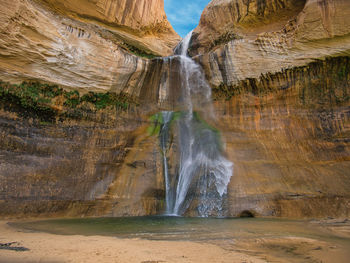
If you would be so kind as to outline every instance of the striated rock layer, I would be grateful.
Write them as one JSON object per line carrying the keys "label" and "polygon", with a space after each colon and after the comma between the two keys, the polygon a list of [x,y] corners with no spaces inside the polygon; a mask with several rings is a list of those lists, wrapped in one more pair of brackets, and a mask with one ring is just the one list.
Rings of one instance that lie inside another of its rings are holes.
{"label": "striated rock layer", "polygon": [[[164,1],[160,0],[140,0],[136,1],[132,0],[123,0],[119,1],[109,0],[96,0],[92,1],[84,0],[35,0],[38,2],[44,4],[56,12],[62,14],[73,17],[83,18],[100,21],[105,24],[110,24],[119,27],[125,27],[137,32],[142,35],[146,35],[153,31],[155,34],[164,33],[174,33],[174,32],[169,22],[167,21],[164,9]],[[148,31],[144,29],[150,29]]]}
{"label": "striated rock layer", "polygon": [[[234,86],[221,85],[213,90],[214,106],[219,121],[215,124],[225,140],[227,158],[234,163],[234,172],[224,199],[223,214],[229,216],[238,216],[247,210],[254,215],[291,217],[295,218],[332,216],[337,217],[349,216],[350,206],[349,155],[350,107],[350,57],[335,57],[272,74],[266,74],[257,79],[247,79]],[[158,134],[147,131],[153,122],[147,116],[153,114],[139,106],[134,106],[124,111],[114,111],[108,108],[86,115],[61,117],[52,122],[46,122],[37,117],[23,117],[22,110],[8,104],[2,104],[1,118],[0,153],[1,162],[0,169],[0,210],[2,216],[10,215],[27,216],[31,215],[56,216],[100,215],[121,216],[157,214],[164,212],[164,185],[162,159]],[[168,156],[170,173],[174,174],[178,168],[174,160],[178,154],[177,135],[173,134],[170,139]],[[196,215],[197,211],[189,209],[186,215]]]}
{"label": "striated rock layer", "polygon": [[254,39],[257,34],[280,29],[287,23],[289,19],[297,15],[303,8],[305,4],[306,0],[279,0],[281,1],[267,0],[262,1],[258,0],[215,0],[210,2],[203,12],[198,26],[194,31],[193,35],[191,53],[193,54],[204,53],[210,50],[216,46],[235,39],[240,39],[244,35]]}
{"label": "striated rock layer", "polygon": [[217,100],[215,104],[219,118],[218,126],[226,139],[228,158],[234,162],[234,174],[229,185],[227,210],[229,215],[238,215],[245,210],[257,215],[292,217],[322,217],[326,216],[345,217],[350,215],[350,107],[350,57],[337,57],[312,63],[306,66],[286,70],[280,73],[264,75],[257,79],[248,79],[235,86],[223,86],[213,91]]}
{"label": "striated rock layer", "polygon": [[[37,95],[30,90],[22,96],[0,100],[0,212],[1,216],[56,215],[107,215],[114,216],[158,214],[164,212],[164,187],[162,157],[157,133],[148,133],[149,126],[160,127],[159,120],[149,120],[159,110],[176,110],[179,104],[179,60],[175,58],[157,58],[149,60],[129,53],[133,52],[142,55],[154,53],[158,44],[152,40],[172,31],[165,30],[161,12],[147,19],[146,13],[153,5],[161,7],[160,1],[148,1],[141,7],[129,1],[120,1],[120,7],[130,10],[119,20],[122,12],[117,10],[112,1],[28,1],[1,1],[0,79],[14,82],[26,79],[57,83],[68,88],[83,91],[108,91],[125,94],[137,102],[121,111],[107,107],[93,110],[86,105],[86,100],[77,106],[71,105],[77,98],[76,93],[58,97],[51,106],[55,115],[48,121],[39,114],[47,114],[47,105],[42,101],[35,103],[41,110],[33,109],[36,114],[27,116],[27,100]],[[349,0],[269,1],[213,0],[204,11],[198,28],[194,31],[189,52],[202,66],[211,85],[218,122],[214,124],[225,140],[227,158],[234,163],[234,172],[224,201],[223,214],[233,217],[246,214],[300,218],[305,217],[348,217],[350,212],[350,96],[350,26],[347,18],[350,13]],[[175,174],[178,168],[173,160],[178,155],[177,134],[172,134],[167,155],[170,173]],[[73,106],[71,115],[62,115],[63,107]],[[196,215],[197,211],[190,208],[186,215]],[[103,94],[96,97],[103,106]]]}
{"label": "striated rock layer", "polygon": [[23,109],[15,109],[12,105],[10,113],[8,106],[0,110],[0,160],[0,216],[35,216],[39,215],[48,216],[113,215],[136,215],[155,214],[163,209],[164,194],[161,167],[157,160],[161,158],[157,146],[157,140],[147,140],[147,133],[143,128],[147,122],[135,108],[130,108],[126,111],[108,109],[86,115],[65,117],[56,122],[45,122],[37,118],[29,118],[20,116]]}
{"label": "striated rock layer", "polygon": [[84,91],[109,91],[118,93],[122,91],[135,96],[139,95],[149,63],[148,57],[170,54],[179,39],[166,19],[162,1],[145,1],[141,6],[140,1],[118,1],[46,1],[16,0],[12,1],[0,0],[0,79],[4,81],[19,82],[23,80],[39,80],[60,85],[69,88]]}
{"label": "striated rock layer", "polygon": [[203,67],[209,81],[213,88],[213,95],[216,100],[215,106],[219,120],[217,125],[226,138],[228,159],[233,161],[235,170],[229,188],[226,207],[228,215],[239,215],[247,209],[251,214],[296,217],[349,216],[350,157],[349,140],[349,125],[350,87],[349,83],[350,27],[348,17],[350,13],[350,2],[341,0],[269,1],[212,0],[204,11],[199,25],[194,31],[189,52]]}
{"label": "striated rock layer", "polygon": [[[139,130],[147,127],[149,111],[156,107],[159,99],[158,85],[153,85],[152,73],[155,63],[148,58],[171,53],[179,38],[166,19],[162,0],[134,1],[62,1],[0,0],[0,80],[18,83],[24,80],[35,80],[45,83],[54,83],[75,92],[51,100],[53,104],[47,105],[47,98],[37,98],[36,90],[32,88],[9,95],[0,87],[0,106],[1,110],[0,125],[0,215],[22,215],[53,214],[59,215],[148,214],[158,213],[162,206],[162,173],[156,179],[154,170],[160,169],[153,160],[157,154],[157,140],[137,146]],[[103,107],[106,92],[121,94],[141,102],[143,106],[123,111]],[[94,92],[97,97],[91,97],[92,102],[98,98],[103,108],[97,111],[84,103],[77,108],[74,103],[77,99],[77,90],[81,93]],[[149,152],[143,161],[131,159],[135,148],[136,152],[145,150]],[[134,168],[134,161],[145,164],[143,170]],[[126,178],[120,178],[119,173],[125,174]],[[139,183],[128,182],[133,178]],[[110,187],[112,183],[118,187]],[[147,173],[141,171],[149,169]]]}
{"label": "striated rock layer", "polygon": [[[200,24],[193,33],[192,44],[190,52],[204,67],[209,81],[214,87],[224,83],[230,85],[235,84],[246,78],[257,78],[262,74],[280,71],[285,68],[305,65],[315,59],[341,54],[349,55],[350,45],[350,23],[348,17],[350,10],[350,2],[342,0],[274,1],[238,1],[234,0],[220,1],[213,0],[207,7],[203,13]],[[249,7],[249,11],[245,17],[243,10]],[[259,8],[259,3],[264,6]]]}

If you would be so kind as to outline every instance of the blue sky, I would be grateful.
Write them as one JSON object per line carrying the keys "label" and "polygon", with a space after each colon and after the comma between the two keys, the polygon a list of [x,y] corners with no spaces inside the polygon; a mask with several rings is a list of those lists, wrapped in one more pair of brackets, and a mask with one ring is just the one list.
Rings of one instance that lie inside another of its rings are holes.
{"label": "blue sky", "polygon": [[211,0],[164,0],[165,9],[168,19],[172,25],[174,29],[181,37],[185,37],[187,34],[189,32],[197,26],[202,12],[205,7]]}

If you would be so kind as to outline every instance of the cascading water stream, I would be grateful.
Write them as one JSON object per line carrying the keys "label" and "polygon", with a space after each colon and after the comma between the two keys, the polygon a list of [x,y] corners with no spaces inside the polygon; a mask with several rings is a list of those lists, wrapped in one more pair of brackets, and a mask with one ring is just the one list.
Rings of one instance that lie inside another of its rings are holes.
{"label": "cascading water stream", "polygon": [[170,180],[168,171],[167,152],[167,145],[169,134],[169,126],[174,112],[164,111],[162,114],[163,125],[162,125],[160,133],[160,142],[162,151],[163,159],[163,167],[164,173],[163,171],[165,181],[166,197],[166,215],[171,214],[170,208],[172,207],[171,190]]}
{"label": "cascading water stream", "polygon": [[179,147],[180,151],[179,158],[179,168],[175,178],[171,179],[168,172],[168,166],[166,156],[167,140],[172,116],[170,112],[162,112],[163,122],[160,137],[163,154],[164,171],[166,191],[166,213],[174,215],[182,215],[191,204],[193,199],[197,199],[197,208],[199,216],[220,215],[222,208],[222,202],[223,196],[227,191],[227,186],[233,171],[233,164],[223,156],[222,144],[219,132],[205,121],[201,116],[206,116],[206,119],[215,120],[211,97],[211,90],[207,82],[200,66],[187,56],[187,51],[190,43],[192,32],[190,32],[176,48],[173,58],[180,59],[179,76],[182,94],[181,97],[181,102],[182,109],[181,116],[178,120]]}

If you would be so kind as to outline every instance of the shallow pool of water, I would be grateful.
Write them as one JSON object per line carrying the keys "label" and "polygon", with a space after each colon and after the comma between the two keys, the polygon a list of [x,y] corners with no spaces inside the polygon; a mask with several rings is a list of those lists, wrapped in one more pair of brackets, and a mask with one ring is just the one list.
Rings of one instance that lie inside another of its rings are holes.
{"label": "shallow pool of water", "polygon": [[[350,238],[341,235],[317,224],[312,224],[308,221],[296,220],[254,218],[197,218],[175,217],[154,216],[152,217],[97,218],[65,219],[55,219],[16,223],[12,223],[13,226],[29,231],[37,231],[68,235],[96,235],[111,236],[121,238],[139,238],[153,240],[182,241],[189,241],[213,243],[225,248],[243,251],[249,254],[258,255],[266,259],[279,262],[349,262],[350,256]],[[329,261],[325,258],[326,254],[330,257]],[[337,261],[333,260],[338,255]]]}
{"label": "shallow pool of water", "polygon": [[305,221],[288,220],[280,219],[248,218],[197,218],[175,217],[154,216],[150,217],[96,218],[64,219],[55,219],[35,221],[20,223],[14,223],[15,226],[30,230],[69,235],[98,235],[113,236],[121,238],[141,238],[155,240],[189,240],[193,241],[202,240],[247,238],[260,236],[261,237],[296,236],[319,238],[325,239],[332,238],[338,238],[324,231],[320,231],[320,228]]}

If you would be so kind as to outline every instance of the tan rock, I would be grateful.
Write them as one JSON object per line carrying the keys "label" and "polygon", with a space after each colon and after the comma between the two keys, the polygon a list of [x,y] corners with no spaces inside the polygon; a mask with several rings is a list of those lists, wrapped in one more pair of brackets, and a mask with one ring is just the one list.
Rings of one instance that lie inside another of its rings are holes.
{"label": "tan rock", "polygon": [[[350,105],[348,95],[350,91],[349,81],[350,57],[339,57],[311,63],[306,66],[263,76],[257,79],[248,79],[233,87],[224,87],[214,90],[214,97],[219,96],[214,104],[218,118],[218,127],[226,141],[227,158],[234,163],[234,172],[228,188],[228,210],[230,215],[239,215],[244,209],[260,215],[291,217],[322,217],[329,216],[336,217],[349,216],[350,185],[349,181],[350,157],[349,133],[350,121],[347,113]],[[220,91],[230,96],[219,97]]]}
{"label": "tan rock", "polygon": [[112,0],[96,0],[92,1],[84,0],[36,0],[36,2],[44,4],[59,13],[74,17],[99,20],[103,23],[111,23],[117,26],[124,26],[134,30],[140,30],[145,27],[150,27],[159,23],[163,23],[168,25],[167,31],[171,31],[172,29],[166,18],[166,15],[164,9],[164,1],[160,0],[149,0],[147,1],[143,0],[139,1],[129,0],[122,0],[118,1]]}
{"label": "tan rock", "polygon": [[208,51],[227,38],[231,34],[231,38],[237,37],[238,38],[248,35],[253,37],[259,33],[278,29],[282,28],[285,23],[291,18],[300,12],[304,5],[305,1],[289,0],[276,1],[272,0],[263,1],[257,0],[212,0],[203,11],[198,27],[194,31],[191,50],[193,55],[198,53],[202,54]]}
{"label": "tan rock", "polygon": [[[245,210],[249,210],[253,213],[289,217],[323,217],[325,212],[336,217],[349,215],[349,185],[348,181],[349,159],[349,119],[346,112],[349,106],[348,95],[349,91],[350,19],[350,2],[341,0],[275,1],[227,1],[213,0],[203,12],[200,24],[193,34],[190,52],[205,70],[208,79],[213,88],[213,94],[216,100],[215,107],[219,119],[218,126],[226,139],[228,159],[234,162],[234,174],[229,185],[227,206],[230,215],[236,215]],[[266,3],[265,13],[258,12],[258,3]],[[243,9],[249,5],[250,11],[247,17],[242,17]],[[271,4],[285,2],[285,8]]]}
{"label": "tan rock", "polygon": [[[0,77],[3,81],[20,82],[28,79],[54,83],[67,87],[85,91],[102,91],[123,92],[138,96],[149,64],[148,60],[132,54],[128,50],[140,55],[148,54],[169,54],[179,38],[170,26],[164,15],[162,1],[147,1],[142,10],[132,1],[124,1],[126,10],[109,7],[102,10],[102,5],[107,5],[111,2],[99,1],[95,3],[90,1],[46,1],[47,6],[40,1],[35,2],[27,0],[22,1],[18,0],[11,1],[1,0],[0,19]],[[116,17],[124,16],[119,26]],[[152,17],[158,9],[160,16]],[[160,22],[163,26],[158,28]],[[90,13],[92,9],[96,13]],[[149,14],[147,10],[153,10]],[[55,9],[51,8],[54,3]],[[124,15],[121,10],[125,11]]]}
{"label": "tan rock", "polygon": [[[202,64],[213,87],[214,106],[218,119],[216,126],[226,140],[227,159],[234,163],[234,171],[223,208],[225,215],[236,216],[247,210],[256,215],[294,217],[348,217],[350,209],[349,158],[349,52],[350,48],[349,1],[310,1],[294,6],[298,1],[250,1],[248,16],[244,19],[238,16],[247,5],[247,1],[218,1],[212,1],[202,16],[201,23],[193,35],[191,53],[205,52],[194,57]],[[0,155],[0,203],[2,215],[143,215],[164,212],[164,198],[161,155],[158,146],[158,136],[149,137],[145,132],[149,124],[148,117],[161,109],[169,109],[179,104],[179,60],[175,58],[146,60],[130,54],[121,48],[125,42],[146,48],[145,39],[153,39],[154,31],[141,35],[144,29],[131,23],[128,15],[122,28],[109,27],[116,15],[103,13],[86,14],[90,9],[79,11],[72,2],[66,2],[72,12],[67,12],[58,1],[46,1],[47,6],[25,0],[1,1],[0,18],[0,78],[18,82],[25,78],[57,83],[82,90],[125,92],[141,99],[142,105],[124,113],[101,110],[92,120],[78,119],[73,121],[68,118],[43,128],[39,120],[23,118],[15,107],[1,111],[2,132],[0,136],[0,147],[6,154]],[[172,156],[170,172],[176,174],[176,160]],[[175,134],[172,154],[177,155]],[[193,208],[188,214],[196,214]]]}
{"label": "tan rock", "polygon": [[162,55],[168,55],[172,52],[172,48],[176,45],[180,38],[175,32],[166,17],[164,9],[164,0],[123,0],[119,1],[113,0],[96,0],[92,1],[86,0],[70,0],[66,1],[60,0],[35,0],[40,4],[50,8],[54,12],[80,21],[99,24],[107,28],[116,28],[122,31],[132,33],[133,37],[139,41],[144,43],[148,48]]}
{"label": "tan rock", "polygon": [[[242,13],[241,1],[212,1],[203,14],[198,28],[194,31],[191,50],[192,55],[204,52],[195,58],[204,66],[209,82],[215,86],[224,83],[230,85],[247,78],[257,78],[262,74],[270,72],[278,72],[285,68],[304,65],[315,59],[338,54],[349,54],[350,46],[350,26],[348,16],[350,12],[350,2],[342,0],[332,1],[320,1],[308,0],[303,7],[299,4],[303,1],[285,1],[285,8],[272,5],[266,15],[260,15],[256,8],[247,17],[251,19],[239,18],[236,12]],[[236,5],[241,8],[232,9]],[[258,1],[252,1],[253,6]],[[211,30],[209,26],[215,25]],[[216,32],[213,28],[219,28]],[[236,38],[233,40],[229,37]]]}

